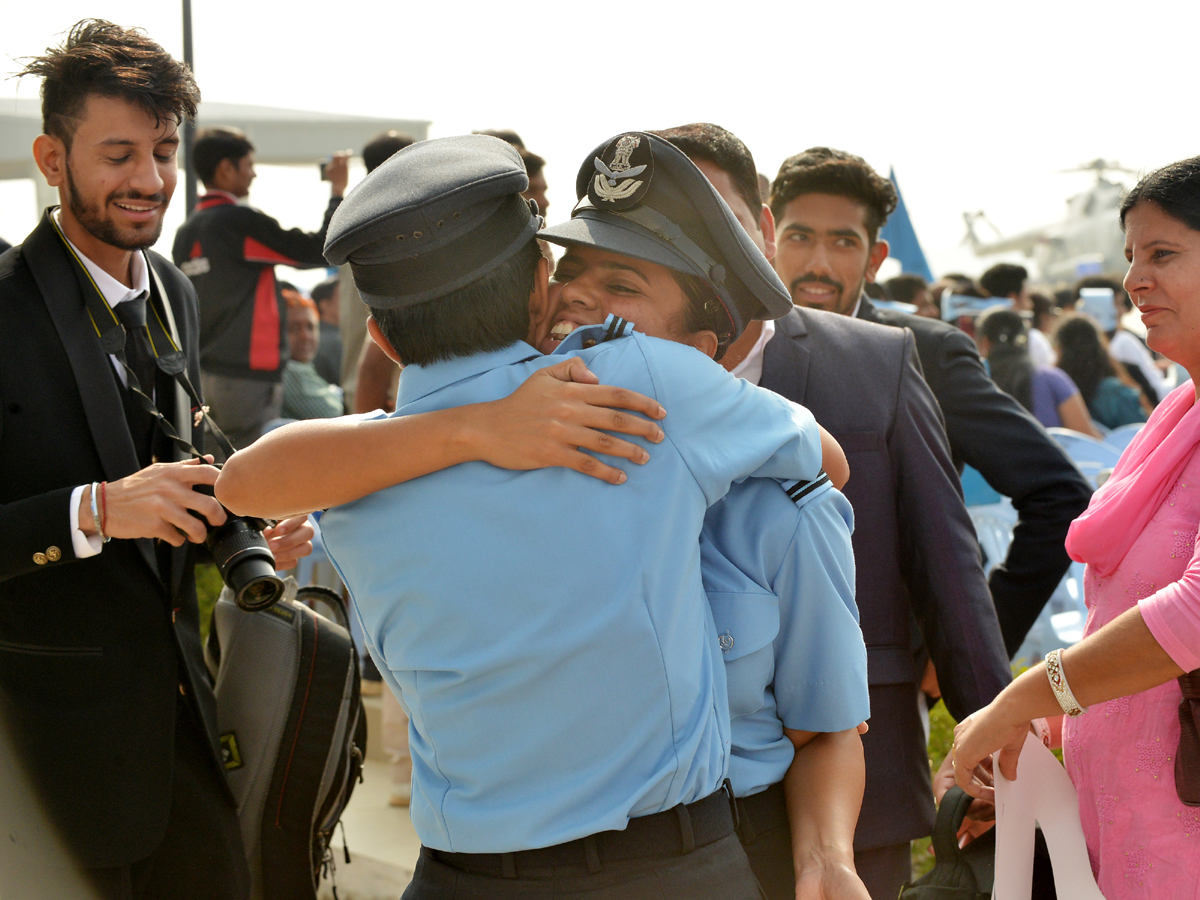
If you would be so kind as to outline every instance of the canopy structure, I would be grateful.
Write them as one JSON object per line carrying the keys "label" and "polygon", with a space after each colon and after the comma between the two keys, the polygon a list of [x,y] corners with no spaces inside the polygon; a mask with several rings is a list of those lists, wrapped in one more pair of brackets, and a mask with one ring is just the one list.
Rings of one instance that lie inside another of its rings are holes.
{"label": "canopy structure", "polygon": [[[201,104],[197,118],[197,129],[219,125],[231,126],[242,130],[254,145],[256,162],[269,165],[314,165],[337,150],[352,149],[358,152],[372,138],[385,130],[396,129],[422,141],[428,136],[429,121],[379,118],[236,104],[207,102]],[[57,192],[47,187],[32,159],[31,146],[41,129],[40,100],[15,98],[0,101],[0,179],[32,179],[36,188],[37,211],[58,202]]]}

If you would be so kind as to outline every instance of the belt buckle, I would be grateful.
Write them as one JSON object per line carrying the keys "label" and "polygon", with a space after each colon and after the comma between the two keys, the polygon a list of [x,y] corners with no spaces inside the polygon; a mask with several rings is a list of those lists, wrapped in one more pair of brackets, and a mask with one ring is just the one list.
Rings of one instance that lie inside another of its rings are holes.
{"label": "belt buckle", "polygon": [[737,801],[732,786],[731,781],[728,777],[723,780],[721,787],[727,794],[729,802],[733,822],[734,832],[740,831],[740,817],[737,806]]}

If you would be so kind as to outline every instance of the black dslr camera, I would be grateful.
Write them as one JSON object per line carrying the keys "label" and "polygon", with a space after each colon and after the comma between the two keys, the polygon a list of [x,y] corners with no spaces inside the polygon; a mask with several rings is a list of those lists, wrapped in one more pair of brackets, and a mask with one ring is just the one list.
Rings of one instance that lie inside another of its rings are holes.
{"label": "black dslr camera", "polygon": [[[275,560],[262,530],[272,524],[260,518],[235,516],[226,509],[227,517],[225,523],[219,526],[209,525],[205,543],[224,582],[234,594],[235,601],[241,609],[252,612],[268,608],[278,602],[283,596],[285,589],[284,582],[276,575]],[[194,489],[201,493],[216,497],[212,485],[195,485]]]}

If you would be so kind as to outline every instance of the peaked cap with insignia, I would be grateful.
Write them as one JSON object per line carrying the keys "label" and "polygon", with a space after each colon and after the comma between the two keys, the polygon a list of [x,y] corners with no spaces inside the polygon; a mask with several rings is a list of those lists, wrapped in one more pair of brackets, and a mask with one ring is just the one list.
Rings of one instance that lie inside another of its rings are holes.
{"label": "peaked cap with insignia", "polygon": [[616,136],[587,157],[577,176],[577,203],[568,222],[541,231],[539,238],[566,246],[585,245],[650,262],[703,278],[711,285],[731,318],[734,339],[742,333],[746,320],[779,318],[792,309],[792,299],[774,270],[703,173],[681,150],[657,136],[635,132]]}
{"label": "peaked cap with insignia", "polygon": [[365,303],[373,308],[399,308],[432,301],[485,276],[527,245],[543,222],[535,207],[519,195],[529,187],[525,166],[516,150],[506,142],[487,135],[466,135],[418,142],[401,150],[366,177],[336,210],[328,231],[323,255],[335,266],[349,261],[355,281]]}

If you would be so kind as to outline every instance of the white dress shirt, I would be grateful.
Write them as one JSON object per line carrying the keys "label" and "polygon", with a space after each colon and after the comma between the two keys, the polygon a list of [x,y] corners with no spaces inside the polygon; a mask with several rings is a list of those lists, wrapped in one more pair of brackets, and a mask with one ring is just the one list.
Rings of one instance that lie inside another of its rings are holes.
{"label": "white dress shirt", "polygon": [[[110,306],[114,308],[120,303],[140,296],[149,297],[150,288],[148,267],[143,253],[139,251],[132,254],[130,273],[133,287],[126,287],[94,263],[67,238],[67,242],[79,258]],[[96,555],[101,551],[103,544],[99,535],[87,535],[80,529],[78,511],[85,485],[75,487],[70,499],[69,514],[73,550],[77,559],[82,559]],[[109,356],[123,385],[126,383],[126,375],[116,356]]]}
{"label": "white dress shirt", "polygon": [[762,331],[758,339],[744,358],[731,370],[732,374],[755,385],[760,384],[763,368],[763,356],[766,344],[773,338],[776,330],[773,319],[762,322]]}

